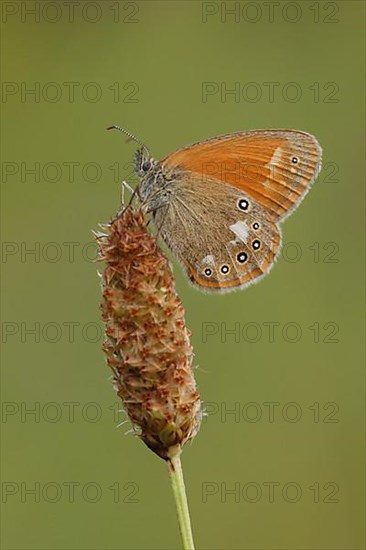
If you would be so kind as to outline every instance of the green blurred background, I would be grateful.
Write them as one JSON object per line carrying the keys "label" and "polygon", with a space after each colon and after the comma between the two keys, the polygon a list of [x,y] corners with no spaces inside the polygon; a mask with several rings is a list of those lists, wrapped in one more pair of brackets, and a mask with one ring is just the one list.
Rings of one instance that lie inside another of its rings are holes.
{"label": "green blurred background", "polygon": [[[189,286],[175,263],[178,288],[193,335],[197,380],[208,414],[194,443],[184,450],[183,462],[197,548],[206,549],[364,549],[363,468],[364,431],[363,322],[363,235],[364,3],[359,1],[319,2],[102,2],[2,2],[2,116],[3,355],[2,480],[3,484],[2,547],[8,549],[175,549],[181,546],[166,465],[131,435],[123,421],[101,350],[100,290],[90,230],[116,213],[120,198],[119,179],[135,182],[130,170],[135,146],[119,134],[105,132],[105,127],[116,122],[144,139],[157,159],[190,142],[233,131],[258,128],[296,128],[315,134],[324,148],[323,170],[307,199],[283,227],[285,251],[268,278],[245,291],[219,296],[200,294]],[[240,97],[224,93],[239,85]],[[213,95],[201,95],[208,81]],[[268,323],[276,323],[272,339]]]}

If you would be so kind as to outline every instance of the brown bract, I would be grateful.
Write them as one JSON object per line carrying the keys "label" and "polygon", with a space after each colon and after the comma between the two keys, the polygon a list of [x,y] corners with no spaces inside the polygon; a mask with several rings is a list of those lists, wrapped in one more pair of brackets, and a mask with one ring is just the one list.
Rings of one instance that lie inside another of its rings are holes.
{"label": "brown bract", "polygon": [[146,220],[142,211],[129,205],[104,227],[106,234],[98,233],[96,237],[99,243],[99,259],[107,264],[102,276],[103,299],[101,305],[102,317],[106,325],[104,347],[107,358],[107,363],[114,373],[114,386],[123,403],[134,428],[146,445],[162,458],[168,460],[180,453],[184,444],[196,435],[201,421],[201,401],[197,391],[192,369],[193,354],[189,339],[189,331],[185,324],[184,309],[177,293],[170,264],[158,246],[155,238],[148,232]]}

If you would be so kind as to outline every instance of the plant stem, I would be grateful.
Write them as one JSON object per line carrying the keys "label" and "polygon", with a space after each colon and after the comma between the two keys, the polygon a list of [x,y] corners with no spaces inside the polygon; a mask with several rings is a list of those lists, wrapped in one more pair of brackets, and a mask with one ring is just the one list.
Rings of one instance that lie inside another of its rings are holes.
{"label": "plant stem", "polygon": [[184,550],[194,550],[194,544],[191,525],[188,505],[181,463],[179,454],[168,461],[169,472],[176,505],[181,536]]}

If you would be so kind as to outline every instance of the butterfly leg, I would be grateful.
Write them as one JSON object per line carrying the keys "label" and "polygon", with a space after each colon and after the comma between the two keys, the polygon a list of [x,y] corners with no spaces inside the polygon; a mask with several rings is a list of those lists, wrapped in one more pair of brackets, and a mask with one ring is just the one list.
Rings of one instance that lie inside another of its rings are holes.
{"label": "butterfly leg", "polygon": [[132,187],[124,180],[123,180],[120,185],[121,185],[121,191],[120,200],[122,205],[126,204],[125,203],[124,199],[125,195],[125,190],[126,190],[133,195],[134,191]]}

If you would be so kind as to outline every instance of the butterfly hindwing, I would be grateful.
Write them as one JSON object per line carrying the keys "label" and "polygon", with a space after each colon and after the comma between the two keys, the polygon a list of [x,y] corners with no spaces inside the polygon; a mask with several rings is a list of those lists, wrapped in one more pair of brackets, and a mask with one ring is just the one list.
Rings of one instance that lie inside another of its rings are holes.
{"label": "butterfly hindwing", "polygon": [[170,202],[168,206],[161,208],[154,213],[157,226],[161,227],[160,234],[184,267],[192,283],[203,289],[225,291],[245,286],[267,273],[272,265],[280,245],[280,232],[278,226],[268,215],[265,208],[244,192],[214,179],[207,180],[191,172],[181,172],[172,185]]}

